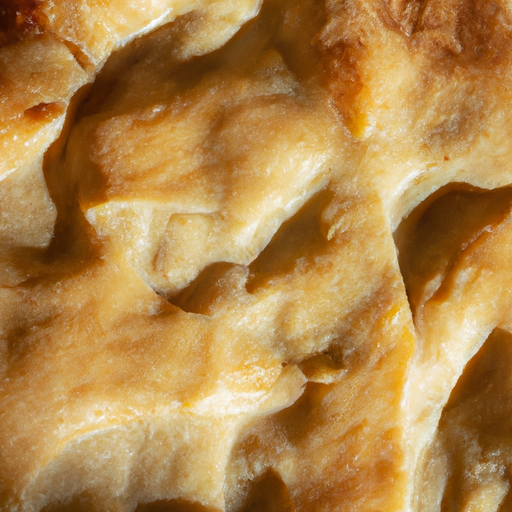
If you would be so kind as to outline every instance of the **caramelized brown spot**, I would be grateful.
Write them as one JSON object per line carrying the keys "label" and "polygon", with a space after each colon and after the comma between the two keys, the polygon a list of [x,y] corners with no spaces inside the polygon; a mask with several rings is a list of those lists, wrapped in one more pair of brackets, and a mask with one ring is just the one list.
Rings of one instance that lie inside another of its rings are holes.
{"label": "caramelized brown spot", "polygon": [[509,9],[502,0],[382,0],[379,15],[381,21],[386,28],[401,32],[408,36],[412,36],[414,41],[419,47],[437,57],[450,60],[454,58],[460,63],[474,63],[478,61],[491,66],[503,59],[504,54],[508,54],[508,47],[511,37]]}
{"label": "caramelized brown spot", "polygon": [[13,43],[30,35],[41,33],[49,21],[42,10],[45,0],[3,0],[0,6],[0,47]]}
{"label": "caramelized brown spot", "polygon": [[337,110],[352,133],[356,135],[358,134],[357,120],[360,114],[359,104],[359,100],[363,87],[363,82],[358,65],[363,49],[360,45],[352,45],[348,43],[341,42],[330,49],[324,49],[325,80],[329,91],[330,92]]}
{"label": "caramelized brown spot", "polygon": [[51,103],[41,103],[30,108],[25,111],[25,115],[29,117],[35,121],[38,121],[55,117],[63,113],[65,109],[64,103],[58,102],[53,102]]}
{"label": "caramelized brown spot", "polygon": [[424,59],[423,68],[426,76],[436,77],[439,73],[450,76],[456,71],[460,84],[468,87],[478,79],[493,81],[499,68],[509,65],[512,54],[512,16],[504,0],[382,0],[378,2],[363,2],[359,0],[349,0],[333,4],[330,22],[319,35],[317,44],[322,54],[325,85],[332,97],[334,106],[354,136],[361,137],[367,122],[367,113],[373,97],[378,97],[380,93],[370,79],[381,64],[367,57],[378,53],[382,55],[382,66],[386,61],[386,52],[393,51],[393,44],[397,49],[408,51],[416,59],[419,53]]}
{"label": "caramelized brown spot", "polygon": [[502,0],[427,0],[419,11],[417,17],[412,23],[412,40],[413,46],[429,55],[441,65],[449,68],[453,66],[467,66],[483,68],[492,68],[509,60],[510,52],[510,44],[512,39],[511,18],[508,8]]}
{"label": "caramelized brown spot", "polygon": [[418,20],[425,8],[426,0],[382,0],[381,19],[390,29],[399,30],[409,35],[414,31]]}

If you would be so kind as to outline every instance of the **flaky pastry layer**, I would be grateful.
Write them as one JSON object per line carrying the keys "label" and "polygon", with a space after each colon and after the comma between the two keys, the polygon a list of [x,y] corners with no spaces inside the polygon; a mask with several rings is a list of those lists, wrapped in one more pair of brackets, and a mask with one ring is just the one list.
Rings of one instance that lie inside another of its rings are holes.
{"label": "flaky pastry layer", "polygon": [[242,0],[10,1],[0,8],[0,279],[0,511],[147,511],[504,511],[512,508],[510,409],[512,247],[512,11],[506,0]]}

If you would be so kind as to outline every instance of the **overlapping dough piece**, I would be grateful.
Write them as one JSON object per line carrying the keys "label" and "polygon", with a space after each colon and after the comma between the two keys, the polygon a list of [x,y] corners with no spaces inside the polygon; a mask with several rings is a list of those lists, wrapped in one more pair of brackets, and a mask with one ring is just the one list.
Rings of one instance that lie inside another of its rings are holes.
{"label": "overlapping dough piece", "polygon": [[0,243],[2,247],[0,278],[3,285],[15,284],[26,277],[25,271],[11,262],[21,257],[19,248],[45,248],[50,243],[57,212],[48,192],[43,175],[43,161],[45,153],[58,136],[64,123],[67,106],[71,97],[86,80],[86,75],[65,46],[53,38],[43,35],[24,41],[0,49],[0,74],[2,85],[2,101],[0,106],[2,159],[0,163]]}
{"label": "overlapping dough piece", "polygon": [[[3,155],[0,170],[1,219],[0,242],[4,249],[1,258],[0,281],[6,285],[15,284],[26,277],[26,273],[17,262],[24,259],[25,248],[41,249],[47,247],[52,237],[57,214],[54,202],[48,192],[43,173],[43,158],[49,148],[60,136],[74,94],[74,106],[84,94],[76,92],[93,79],[112,51],[137,36],[187,13],[189,18],[183,25],[183,58],[217,48],[256,13],[258,2],[249,0],[245,2],[179,2],[175,1],[133,4],[109,2],[7,2],[0,12],[0,77],[2,85],[2,100],[0,106],[1,129],[0,133]],[[203,34],[203,26],[208,27],[215,25],[217,29],[214,34]],[[200,31],[202,37],[190,37]]]}

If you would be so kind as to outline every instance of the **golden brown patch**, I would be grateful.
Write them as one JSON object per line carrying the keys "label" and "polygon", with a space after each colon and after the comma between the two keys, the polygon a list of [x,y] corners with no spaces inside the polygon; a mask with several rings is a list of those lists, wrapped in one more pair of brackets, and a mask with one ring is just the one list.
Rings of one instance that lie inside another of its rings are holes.
{"label": "golden brown patch", "polygon": [[42,32],[48,21],[46,16],[41,9],[45,2],[44,0],[3,0],[0,4],[0,47],[10,44],[26,37],[31,34],[37,34]]}
{"label": "golden brown patch", "polygon": [[37,121],[42,120],[46,118],[52,118],[63,113],[65,109],[65,105],[60,102],[53,102],[51,103],[40,103],[30,108],[25,111],[25,115],[29,116],[31,120]]}

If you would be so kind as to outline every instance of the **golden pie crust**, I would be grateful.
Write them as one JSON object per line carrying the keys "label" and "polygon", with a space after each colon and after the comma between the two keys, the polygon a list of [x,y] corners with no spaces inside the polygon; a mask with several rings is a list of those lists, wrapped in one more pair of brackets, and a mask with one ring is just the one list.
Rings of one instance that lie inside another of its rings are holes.
{"label": "golden pie crust", "polygon": [[313,511],[501,511],[512,510],[512,315],[512,7],[504,0],[75,0],[9,0],[0,5],[0,396],[0,510],[8,512]]}

